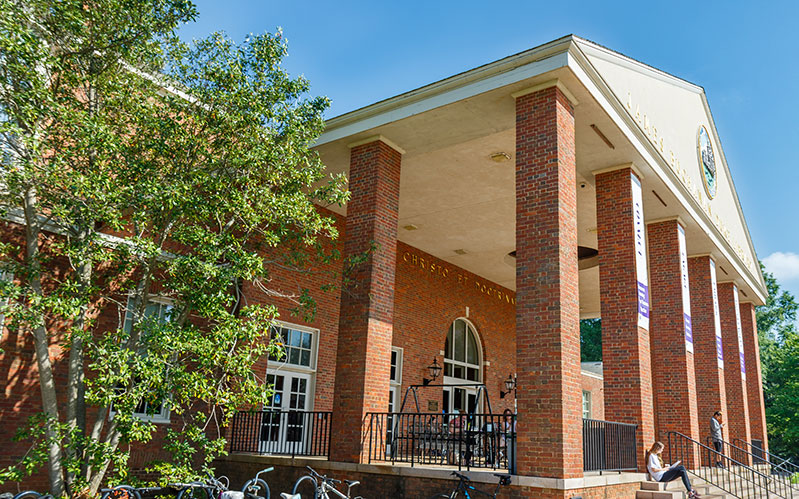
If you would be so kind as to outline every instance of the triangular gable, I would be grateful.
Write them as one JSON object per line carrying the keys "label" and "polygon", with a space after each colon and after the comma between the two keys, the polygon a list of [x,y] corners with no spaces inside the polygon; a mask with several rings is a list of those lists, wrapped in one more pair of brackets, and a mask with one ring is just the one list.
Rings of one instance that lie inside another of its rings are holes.
{"label": "triangular gable", "polygon": [[[630,114],[638,123],[669,164],[676,175],[723,235],[756,282],[765,288],[757,259],[735,189],[702,88],[628,58],[603,47],[577,39],[580,48]],[[698,146],[700,131],[703,127],[706,132],[715,158],[715,194],[712,181],[707,183]]]}

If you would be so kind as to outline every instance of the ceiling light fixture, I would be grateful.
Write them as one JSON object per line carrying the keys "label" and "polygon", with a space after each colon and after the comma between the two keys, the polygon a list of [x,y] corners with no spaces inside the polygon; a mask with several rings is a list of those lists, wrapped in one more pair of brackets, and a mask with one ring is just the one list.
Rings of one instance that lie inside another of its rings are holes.
{"label": "ceiling light fixture", "polygon": [[409,224],[402,227],[404,228],[404,229],[409,231],[418,230],[418,226],[413,224]]}
{"label": "ceiling light fixture", "polygon": [[462,249],[458,249],[454,250],[454,252],[459,255],[463,255],[467,254],[466,250]]}
{"label": "ceiling light fixture", "polygon": [[504,152],[498,152],[494,153],[489,156],[491,160],[497,163],[501,163],[507,161],[511,159],[510,155]]}

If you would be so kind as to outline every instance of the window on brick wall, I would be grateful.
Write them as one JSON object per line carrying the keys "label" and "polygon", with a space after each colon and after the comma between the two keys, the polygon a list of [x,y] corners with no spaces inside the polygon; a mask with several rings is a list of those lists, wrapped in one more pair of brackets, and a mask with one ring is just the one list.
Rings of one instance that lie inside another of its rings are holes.
{"label": "window on brick wall", "polygon": [[445,386],[443,390],[443,407],[445,412],[471,412],[480,410],[482,403],[479,399],[477,387],[482,382],[481,361],[481,350],[478,335],[473,325],[467,319],[459,318],[454,321],[450,327],[445,341],[444,370],[444,385],[475,385],[453,387]]}
{"label": "window on brick wall", "polygon": [[285,325],[274,326],[272,333],[272,338],[277,340],[279,344],[283,347],[283,355],[279,356],[275,354],[271,355],[269,359],[271,363],[283,364],[287,366],[312,369],[314,358],[314,335],[313,331],[299,328],[295,326]]}
{"label": "window on brick wall", "polygon": [[[161,401],[142,399],[134,410],[133,415],[141,419],[157,423],[168,423],[170,420],[170,414],[168,406]],[[164,323],[173,319],[174,306],[172,300],[164,297],[150,297],[144,311],[144,319],[154,319],[160,323]],[[129,297],[127,304],[125,318],[123,326],[123,331],[129,334],[132,330],[134,320],[133,315],[134,301],[133,297]],[[144,356],[146,352],[142,350]],[[113,406],[111,412],[113,415]]]}
{"label": "window on brick wall", "polygon": [[582,393],[582,399],[583,419],[591,419],[592,407],[592,395],[591,391],[583,390]]}
{"label": "window on brick wall", "polygon": [[[8,302],[8,298],[4,296],[0,296],[0,336],[1,338],[4,330],[5,318],[4,309]],[[13,273],[5,271],[0,271],[0,281],[7,281],[5,282],[13,281],[14,277]]]}

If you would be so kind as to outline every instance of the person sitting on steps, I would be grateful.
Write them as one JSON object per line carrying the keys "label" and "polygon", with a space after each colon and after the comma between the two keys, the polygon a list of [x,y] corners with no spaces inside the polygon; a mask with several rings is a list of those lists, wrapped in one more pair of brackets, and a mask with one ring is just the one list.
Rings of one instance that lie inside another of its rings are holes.
{"label": "person sitting on steps", "polygon": [[662,442],[656,441],[649,450],[646,455],[647,468],[652,479],[659,482],[670,482],[680,477],[688,492],[688,499],[694,499],[700,497],[699,493],[694,490],[691,485],[686,468],[678,462],[673,465],[664,465],[661,454],[665,447]]}

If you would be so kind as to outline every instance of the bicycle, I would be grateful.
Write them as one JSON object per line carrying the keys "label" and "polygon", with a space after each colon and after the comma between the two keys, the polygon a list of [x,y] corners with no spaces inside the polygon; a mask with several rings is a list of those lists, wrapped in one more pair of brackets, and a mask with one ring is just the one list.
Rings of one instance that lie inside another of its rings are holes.
{"label": "bicycle", "polygon": [[361,496],[351,497],[351,488],[361,483],[359,481],[343,480],[347,485],[347,494],[345,495],[335,487],[343,481],[337,479],[329,478],[325,475],[321,475],[309,466],[305,467],[310,473],[301,477],[296,481],[291,494],[281,493],[281,499],[301,499],[302,495],[300,492],[302,483],[309,482],[312,486],[314,491],[313,496],[314,499],[330,499],[331,493],[333,498],[347,499],[363,499]]}
{"label": "bicycle", "polygon": [[177,495],[176,499],[220,499],[224,496],[229,499],[237,498],[255,498],[270,499],[270,490],[266,481],[259,477],[261,474],[273,471],[274,467],[269,467],[258,472],[253,479],[247,481],[242,488],[241,492],[229,490],[229,479],[224,476],[217,478],[209,475],[205,482],[194,482],[186,484],[181,483],[169,484],[172,488],[181,488]]}
{"label": "bicycle", "polygon": [[469,477],[457,472],[452,472],[452,475],[459,477],[459,483],[453,491],[448,494],[441,493],[434,496],[430,499],[455,499],[462,493],[464,498],[471,499],[470,491],[495,499],[501,487],[504,486],[510,485],[511,481],[511,475],[507,474],[493,474],[500,479],[493,493],[493,494],[480,490],[471,485]]}
{"label": "bicycle", "polygon": [[142,499],[140,494],[134,487],[127,485],[120,485],[107,489],[101,489],[101,499]]}

